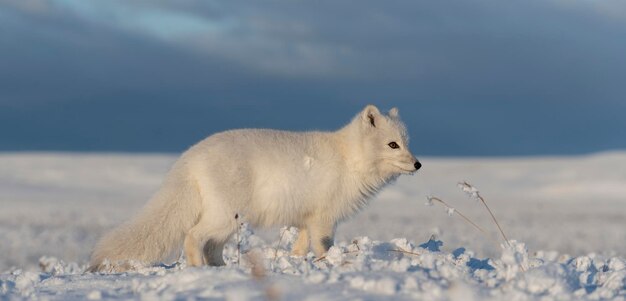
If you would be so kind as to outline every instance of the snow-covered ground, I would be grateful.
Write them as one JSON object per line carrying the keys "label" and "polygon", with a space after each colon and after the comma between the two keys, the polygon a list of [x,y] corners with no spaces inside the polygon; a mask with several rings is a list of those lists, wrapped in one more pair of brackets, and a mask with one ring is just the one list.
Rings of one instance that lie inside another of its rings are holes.
{"label": "snow-covered ground", "polygon": [[[40,299],[61,300],[104,299],[297,300],[376,300],[380,299],[471,300],[515,300],[626,299],[626,153],[605,153],[589,156],[498,159],[456,159],[420,158],[424,168],[413,176],[404,176],[377,196],[366,210],[339,226],[335,246],[323,260],[289,257],[288,250],[295,237],[295,229],[277,229],[263,230],[243,228],[240,232],[240,253],[234,240],[225,248],[227,267],[186,268],[184,262],[154,267],[137,267],[135,272],[111,275],[83,274],[90,249],[101,234],[132,215],[156,189],[175,156],[134,154],[0,153],[0,299]],[[513,242],[511,247],[502,248],[492,240],[500,242],[497,229],[480,203],[467,197],[456,185],[464,179],[478,188]],[[425,206],[427,194],[443,199],[489,232],[489,237],[474,229],[456,215],[449,216],[441,205]]]}

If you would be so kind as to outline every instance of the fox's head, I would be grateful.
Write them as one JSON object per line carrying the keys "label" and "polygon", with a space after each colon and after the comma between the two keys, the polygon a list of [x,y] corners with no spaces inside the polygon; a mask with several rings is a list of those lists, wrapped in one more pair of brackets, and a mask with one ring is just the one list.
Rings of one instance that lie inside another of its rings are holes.
{"label": "fox's head", "polygon": [[385,178],[397,176],[401,174],[412,173],[416,171],[421,167],[421,163],[414,156],[409,149],[409,137],[405,125],[400,119],[397,107],[392,109],[386,114],[382,114],[374,105],[368,105],[364,110],[360,112],[354,120],[352,126],[359,127],[359,142],[360,146],[359,155],[363,161],[361,163],[367,165],[368,169],[373,169],[381,176]]}

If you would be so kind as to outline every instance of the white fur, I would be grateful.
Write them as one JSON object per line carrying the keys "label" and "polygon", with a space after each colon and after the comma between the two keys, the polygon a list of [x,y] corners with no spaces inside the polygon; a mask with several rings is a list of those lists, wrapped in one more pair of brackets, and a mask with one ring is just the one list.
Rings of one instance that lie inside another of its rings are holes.
{"label": "white fur", "polygon": [[[293,251],[297,255],[307,254],[310,245],[316,256],[321,256],[332,243],[337,223],[353,215],[366,204],[368,199],[387,183],[401,174],[414,172],[416,159],[408,149],[408,136],[395,108],[387,115],[381,114],[377,108],[370,105],[357,115],[349,124],[335,132],[293,132],[257,129],[232,130],[215,134],[203,140],[186,151],[173,166],[161,188],[135,217],[103,237],[96,245],[92,255],[90,271],[119,271],[127,269],[132,261],[148,264],[161,261],[184,246],[188,264],[194,266],[205,264],[223,265],[222,252],[223,245],[236,230],[238,222],[246,221],[257,226],[290,225],[301,229]],[[393,150],[388,144],[395,141],[401,147]]]}

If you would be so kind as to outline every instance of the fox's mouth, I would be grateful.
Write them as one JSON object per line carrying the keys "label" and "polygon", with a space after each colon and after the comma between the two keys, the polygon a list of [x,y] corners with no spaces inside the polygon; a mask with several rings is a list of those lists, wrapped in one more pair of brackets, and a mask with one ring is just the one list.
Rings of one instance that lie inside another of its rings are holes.
{"label": "fox's mouth", "polygon": [[414,168],[408,169],[404,166],[396,165],[398,164],[394,164],[392,165],[399,169],[404,173],[409,174],[413,174],[418,170]]}

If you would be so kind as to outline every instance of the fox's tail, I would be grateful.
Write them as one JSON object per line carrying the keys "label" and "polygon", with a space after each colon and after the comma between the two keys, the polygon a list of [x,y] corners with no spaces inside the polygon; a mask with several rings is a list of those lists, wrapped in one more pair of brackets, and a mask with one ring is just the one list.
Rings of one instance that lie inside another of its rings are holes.
{"label": "fox's tail", "polygon": [[201,209],[201,197],[195,182],[178,175],[170,174],[162,187],[140,211],[134,218],[103,236],[96,245],[92,253],[88,272],[119,272],[132,269],[135,264],[150,264],[164,260],[175,251],[179,250],[186,233],[197,222]]}

